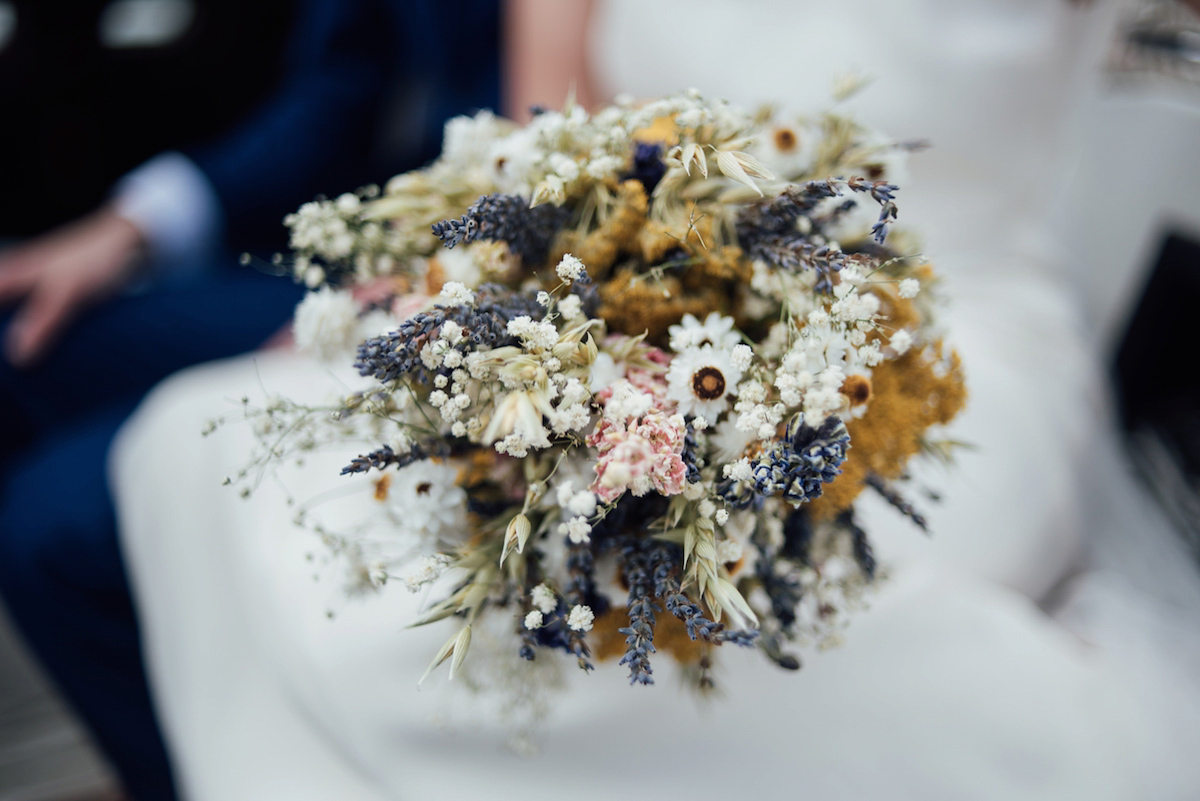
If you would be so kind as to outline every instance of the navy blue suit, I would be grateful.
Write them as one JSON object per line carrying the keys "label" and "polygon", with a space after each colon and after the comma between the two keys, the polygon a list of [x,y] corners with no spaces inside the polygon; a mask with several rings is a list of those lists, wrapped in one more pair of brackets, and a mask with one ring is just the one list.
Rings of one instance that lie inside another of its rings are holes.
{"label": "navy blue suit", "polygon": [[[0,587],[11,614],[46,669],[90,727],[135,800],[174,799],[169,760],[156,724],[141,662],[134,607],[121,558],[105,468],[109,446],[118,427],[155,382],[184,367],[254,349],[286,321],[302,293],[290,280],[254,272],[228,259],[188,283],[125,296],[87,313],[48,357],[28,372],[0,365]],[[310,0],[302,5],[290,45],[287,77],[279,91],[248,120],[221,141],[190,154],[208,177],[221,200],[229,236],[240,246],[267,239],[285,213],[322,190],[333,194],[417,165],[436,153],[442,121],[449,116],[499,104],[498,0],[437,0],[387,3],[364,0]],[[370,163],[379,148],[371,140],[388,91],[398,79],[403,86],[419,88],[425,112],[399,163]]]}

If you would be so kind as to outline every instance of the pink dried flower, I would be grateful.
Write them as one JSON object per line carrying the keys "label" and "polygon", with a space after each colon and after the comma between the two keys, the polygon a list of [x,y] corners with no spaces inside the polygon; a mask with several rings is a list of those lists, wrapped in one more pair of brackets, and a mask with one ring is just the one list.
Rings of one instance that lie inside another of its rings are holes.
{"label": "pink dried flower", "polygon": [[653,409],[637,420],[625,422],[602,419],[588,439],[588,445],[598,448],[599,454],[596,470],[597,477],[590,488],[602,503],[612,503],[627,490],[640,497],[652,489],[667,496],[681,493],[686,480],[686,467],[682,458],[686,430],[682,419],[676,415],[669,416],[661,410]]}

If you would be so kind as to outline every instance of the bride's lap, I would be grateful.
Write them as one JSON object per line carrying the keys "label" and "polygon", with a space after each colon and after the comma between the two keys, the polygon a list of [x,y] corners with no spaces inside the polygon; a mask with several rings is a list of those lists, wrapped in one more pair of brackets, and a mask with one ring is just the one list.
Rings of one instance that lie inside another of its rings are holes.
{"label": "bride's lap", "polygon": [[[286,353],[259,354],[187,370],[156,388],[123,433],[113,464],[127,554],[141,608],[152,675],[172,743],[198,798],[254,797],[246,788],[295,783],[295,756],[303,753],[316,782],[333,782],[349,798],[374,798],[372,784],[418,793],[469,751],[488,782],[504,776],[518,787],[528,772],[568,781],[580,749],[625,762],[645,746],[622,741],[641,728],[737,732],[747,759],[776,748],[780,760],[803,758],[805,772],[841,791],[868,791],[886,776],[914,776],[914,787],[981,787],[981,775],[1007,790],[1026,767],[1041,778],[1030,787],[1118,788],[1125,772],[1107,767],[1119,722],[1137,717],[1102,688],[1103,674],[1073,637],[1042,616],[1025,596],[1043,593],[1072,564],[1077,537],[1076,463],[1088,426],[1079,411],[1091,392],[1088,360],[1071,337],[1068,313],[1037,284],[1015,284],[1023,318],[1015,321],[997,283],[966,290],[950,323],[970,372],[974,401],[950,435],[977,443],[956,468],[922,478],[945,495],[944,505],[928,506],[935,536],[927,539],[889,509],[868,508],[879,551],[892,570],[870,609],[851,622],[844,647],[808,656],[799,676],[726,653],[719,674],[727,699],[699,709],[678,695],[667,659],[658,659],[658,689],[627,688],[618,668],[603,665],[595,676],[567,676],[570,688],[545,726],[543,751],[532,762],[512,761],[495,750],[504,730],[496,716],[473,717],[469,733],[434,722],[451,708],[436,680],[419,693],[413,683],[447,634],[443,628],[404,630],[423,600],[392,584],[376,597],[349,599],[342,572],[313,533],[294,527],[288,496],[302,503],[332,488],[369,488],[369,478],[336,475],[351,454],[311,454],[303,471],[287,466],[264,480],[250,504],[221,481],[247,465],[250,439],[247,423],[230,423],[206,438],[199,434],[211,418],[239,414],[240,400],[274,394],[318,403],[345,388],[327,369]],[[221,731],[295,730],[265,750],[253,769]],[[686,763],[704,737],[654,740],[655,764]],[[662,770],[637,769],[641,788],[677,781]],[[949,750],[959,754],[960,773],[931,773]],[[845,778],[861,763],[878,766],[857,785]],[[747,776],[735,770],[728,779],[745,790]]]}

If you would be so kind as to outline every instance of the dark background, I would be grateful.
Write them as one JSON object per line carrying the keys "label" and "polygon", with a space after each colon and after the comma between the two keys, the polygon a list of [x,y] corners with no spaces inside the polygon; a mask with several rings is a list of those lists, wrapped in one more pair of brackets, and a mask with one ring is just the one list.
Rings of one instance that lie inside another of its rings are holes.
{"label": "dark background", "polygon": [[90,211],[104,200],[115,179],[159,152],[203,143],[245,117],[278,83],[295,4],[287,0],[207,0],[193,3],[194,15],[186,33],[163,47],[113,49],[102,46],[97,25],[108,0],[16,0],[17,20],[15,34],[0,55],[0,239],[30,237]]}

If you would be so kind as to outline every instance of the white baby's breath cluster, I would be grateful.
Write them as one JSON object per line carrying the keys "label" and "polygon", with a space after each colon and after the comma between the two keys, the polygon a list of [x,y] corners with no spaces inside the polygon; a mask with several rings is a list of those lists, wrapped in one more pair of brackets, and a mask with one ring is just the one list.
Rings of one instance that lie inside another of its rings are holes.
{"label": "white baby's breath cluster", "polygon": [[359,306],[349,292],[323,287],[316,291],[309,292],[298,306],[294,314],[293,331],[297,348],[300,352],[310,354],[326,361],[344,355],[359,342]]}

